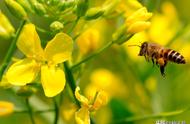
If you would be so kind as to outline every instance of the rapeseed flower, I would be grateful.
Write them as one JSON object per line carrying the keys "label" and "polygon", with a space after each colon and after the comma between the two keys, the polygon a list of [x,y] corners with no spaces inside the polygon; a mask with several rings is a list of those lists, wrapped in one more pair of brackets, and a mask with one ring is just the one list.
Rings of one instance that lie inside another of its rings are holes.
{"label": "rapeseed flower", "polygon": [[146,8],[144,7],[143,7],[139,9],[133,13],[128,17],[127,18],[125,22],[127,27],[127,32],[130,33],[137,33],[143,31],[148,28],[149,28],[151,23],[148,21],[146,21],[152,17],[152,13],[148,12]]}
{"label": "rapeseed flower", "polygon": [[18,49],[27,57],[23,59],[22,59],[11,65],[7,71],[6,75],[8,82],[9,82],[14,85],[18,85],[22,86],[32,82],[36,77],[39,72],[41,72],[41,80],[42,86],[47,97],[52,97],[56,95],[61,92],[64,88],[66,80],[65,81],[65,76],[64,72],[60,66],[58,65],[61,63],[67,60],[71,57],[73,46],[72,40],[67,34],[63,33],[58,33],[53,39],[48,42],[44,50],[41,46],[41,44],[40,39],[37,33],[33,24],[26,24],[23,28],[23,29],[18,39],[17,44]]}
{"label": "rapeseed flower", "polygon": [[150,21],[147,21],[152,17],[152,13],[147,11],[147,8],[142,6],[138,1],[135,1],[130,3],[131,5],[131,10],[129,13],[127,6],[124,5],[126,4],[122,4],[123,2],[121,4],[120,3],[118,7],[121,8],[122,12],[124,13],[123,16],[125,20],[123,25],[112,35],[113,41],[119,44],[125,43],[124,42],[129,40],[135,34],[143,31],[149,28],[151,24]]}
{"label": "rapeseed flower", "polygon": [[77,124],[90,124],[90,112],[98,110],[99,108],[107,103],[107,97],[103,91],[97,92],[94,98],[90,98],[88,99],[84,96],[79,93],[80,89],[78,86],[75,91],[75,96],[81,104],[81,108],[75,113],[75,119]]}
{"label": "rapeseed flower", "polygon": [[85,94],[90,94],[92,96],[94,95],[94,91],[95,92],[99,89],[104,91],[106,94],[108,98],[108,100],[112,97],[121,97],[124,93],[126,97],[127,95],[128,97],[128,87],[125,85],[124,84],[120,78],[112,72],[106,69],[100,68],[101,69],[97,69],[92,72],[90,76],[90,82],[85,89]]}
{"label": "rapeseed flower", "polygon": [[100,34],[97,29],[91,28],[89,29],[88,29],[81,34],[77,39],[77,44],[79,48],[81,54],[84,55],[97,49],[98,48],[100,43],[99,44],[100,40]]}

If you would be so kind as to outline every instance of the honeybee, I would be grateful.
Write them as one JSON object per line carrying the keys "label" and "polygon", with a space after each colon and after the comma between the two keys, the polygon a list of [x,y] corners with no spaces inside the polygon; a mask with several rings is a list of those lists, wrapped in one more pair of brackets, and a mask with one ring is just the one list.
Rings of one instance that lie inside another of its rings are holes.
{"label": "honeybee", "polygon": [[140,56],[144,56],[147,61],[151,60],[154,66],[155,61],[157,66],[158,65],[159,65],[161,74],[163,76],[165,76],[165,68],[167,64],[168,60],[169,61],[179,64],[185,64],[186,62],[183,56],[178,52],[175,52],[177,51],[171,49],[165,48],[162,46],[156,43],[147,42],[143,42],[145,43],[142,43],[140,47],[140,51],[138,55]]}

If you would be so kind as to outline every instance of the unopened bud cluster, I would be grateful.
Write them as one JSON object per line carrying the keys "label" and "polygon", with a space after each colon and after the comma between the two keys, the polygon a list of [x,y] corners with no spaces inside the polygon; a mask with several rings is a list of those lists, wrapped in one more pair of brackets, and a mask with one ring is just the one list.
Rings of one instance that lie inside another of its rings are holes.
{"label": "unopened bud cluster", "polygon": [[151,23],[148,20],[152,17],[152,13],[148,12],[146,8],[144,7],[143,7],[139,9],[135,11],[135,12],[128,16],[126,20],[125,19],[125,24],[123,25],[112,35],[113,41],[119,44],[121,44],[128,40],[136,33],[143,31],[149,28]]}

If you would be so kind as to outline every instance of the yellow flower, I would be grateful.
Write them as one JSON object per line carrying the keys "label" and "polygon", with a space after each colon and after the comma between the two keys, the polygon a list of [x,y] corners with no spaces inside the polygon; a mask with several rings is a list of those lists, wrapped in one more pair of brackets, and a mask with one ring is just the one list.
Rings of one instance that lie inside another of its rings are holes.
{"label": "yellow flower", "polygon": [[151,18],[152,14],[152,13],[147,12],[147,9],[144,7],[143,7],[139,9],[133,13],[128,17],[127,16],[126,23],[125,21],[127,27],[127,31],[128,33],[132,33],[132,34],[140,32],[150,27],[150,22],[148,21],[147,20]]}
{"label": "yellow flower", "polygon": [[25,54],[26,58],[22,59],[11,65],[6,74],[7,78],[7,79],[10,83],[14,85],[18,85],[22,86],[32,82],[35,78],[39,71],[41,71],[41,82],[46,96],[48,97],[52,97],[56,95],[61,92],[64,88],[65,84],[65,76],[64,71],[60,68],[58,64],[63,62],[69,59],[71,55],[73,47],[72,40],[68,35],[63,33],[59,33],[50,41],[49,41],[44,50],[42,49],[39,37],[37,33],[33,24],[26,24],[23,29],[22,32],[19,37],[17,42],[17,46],[21,52],[22,51]]}
{"label": "yellow flower", "polygon": [[98,69],[92,72],[92,74],[90,76],[90,82],[86,88],[85,90],[85,94],[90,94],[92,96],[94,95],[94,91],[95,92],[99,89],[104,91],[106,94],[108,98],[108,101],[110,97],[118,97],[123,96],[124,93],[126,97],[127,95],[128,97],[128,87],[125,85],[124,84],[119,78],[110,71],[109,70],[100,68],[101,69]]}
{"label": "yellow flower", "polygon": [[89,28],[91,29],[86,30],[83,34],[81,34],[77,40],[77,44],[79,48],[82,55],[84,55],[88,53],[97,49],[99,45],[100,37],[100,35],[97,29]]}
{"label": "yellow flower", "polygon": [[[150,38],[149,40],[156,42],[162,45],[166,45],[174,36],[179,29],[180,28],[180,24],[176,9],[174,5],[170,2],[164,2],[161,7],[161,13],[155,13],[151,20],[151,27],[149,28],[148,35]],[[165,34],[164,35],[164,36],[161,35]]]}
{"label": "yellow flower", "polygon": [[8,115],[12,113],[13,113],[14,108],[14,104],[13,104],[10,102],[4,101],[0,101],[0,116],[3,116]]}
{"label": "yellow flower", "polygon": [[126,23],[128,25],[129,25],[137,21],[145,21],[149,19],[152,15],[152,13],[146,11],[148,10],[144,7],[143,7],[141,8],[136,11],[131,15],[127,18]]}
{"label": "yellow flower", "polygon": [[151,23],[149,22],[141,21],[137,21],[139,22],[134,23],[130,26],[129,27],[127,31],[129,32],[127,33],[135,33],[140,32],[150,27]]}
{"label": "yellow flower", "polygon": [[128,16],[136,10],[143,7],[140,2],[137,1],[139,0],[121,0],[117,8],[116,7],[116,11],[120,13],[123,12],[124,12],[124,16],[128,17]]}
{"label": "yellow flower", "polygon": [[89,115],[91,111],[94,111],[98,109],[102,106],[106,104],[107,102],[107,97],[103,91],[97,92],[95,96],[95,98],[90,98],[88,99],[84,96],[79,93],[80,89],[78,86],[75,91],[75,95],[77,99],[78,99],[81,104],[81,108],[75,113],[75,119],[77,124],[90,124],[90,115]]}
{"label": "yellow flower", "polygon": [[133,35],[139,32],[141,32],[149,28],[151,24],[148,20],[149,19],[152,17],[152,13],[148,12],[146,8],[146,7],[141,6],[141,4],[136,1],[132,5],[134,4],[134,9],[138,9],[137,10],[130,13],[131,14],[127,13],[127,11],[128,9],[123,6],[125,20],[125,24],[120,27],[112,36],[114,42],[120,44],[124,43],[124,42],[129,40]]}

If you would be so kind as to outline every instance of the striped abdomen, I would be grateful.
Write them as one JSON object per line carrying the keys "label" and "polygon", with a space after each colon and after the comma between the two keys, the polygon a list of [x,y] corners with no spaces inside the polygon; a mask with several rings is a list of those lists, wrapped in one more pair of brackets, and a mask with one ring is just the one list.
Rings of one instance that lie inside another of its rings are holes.
{"label": "striped abdomen", "polygon": [[165,49],[164,51],[163,49],[163,54],[165,55],[163,55],[165,59],[179,64],[185,64],[186,63],[184,57],[179,53],[171,49]]}

